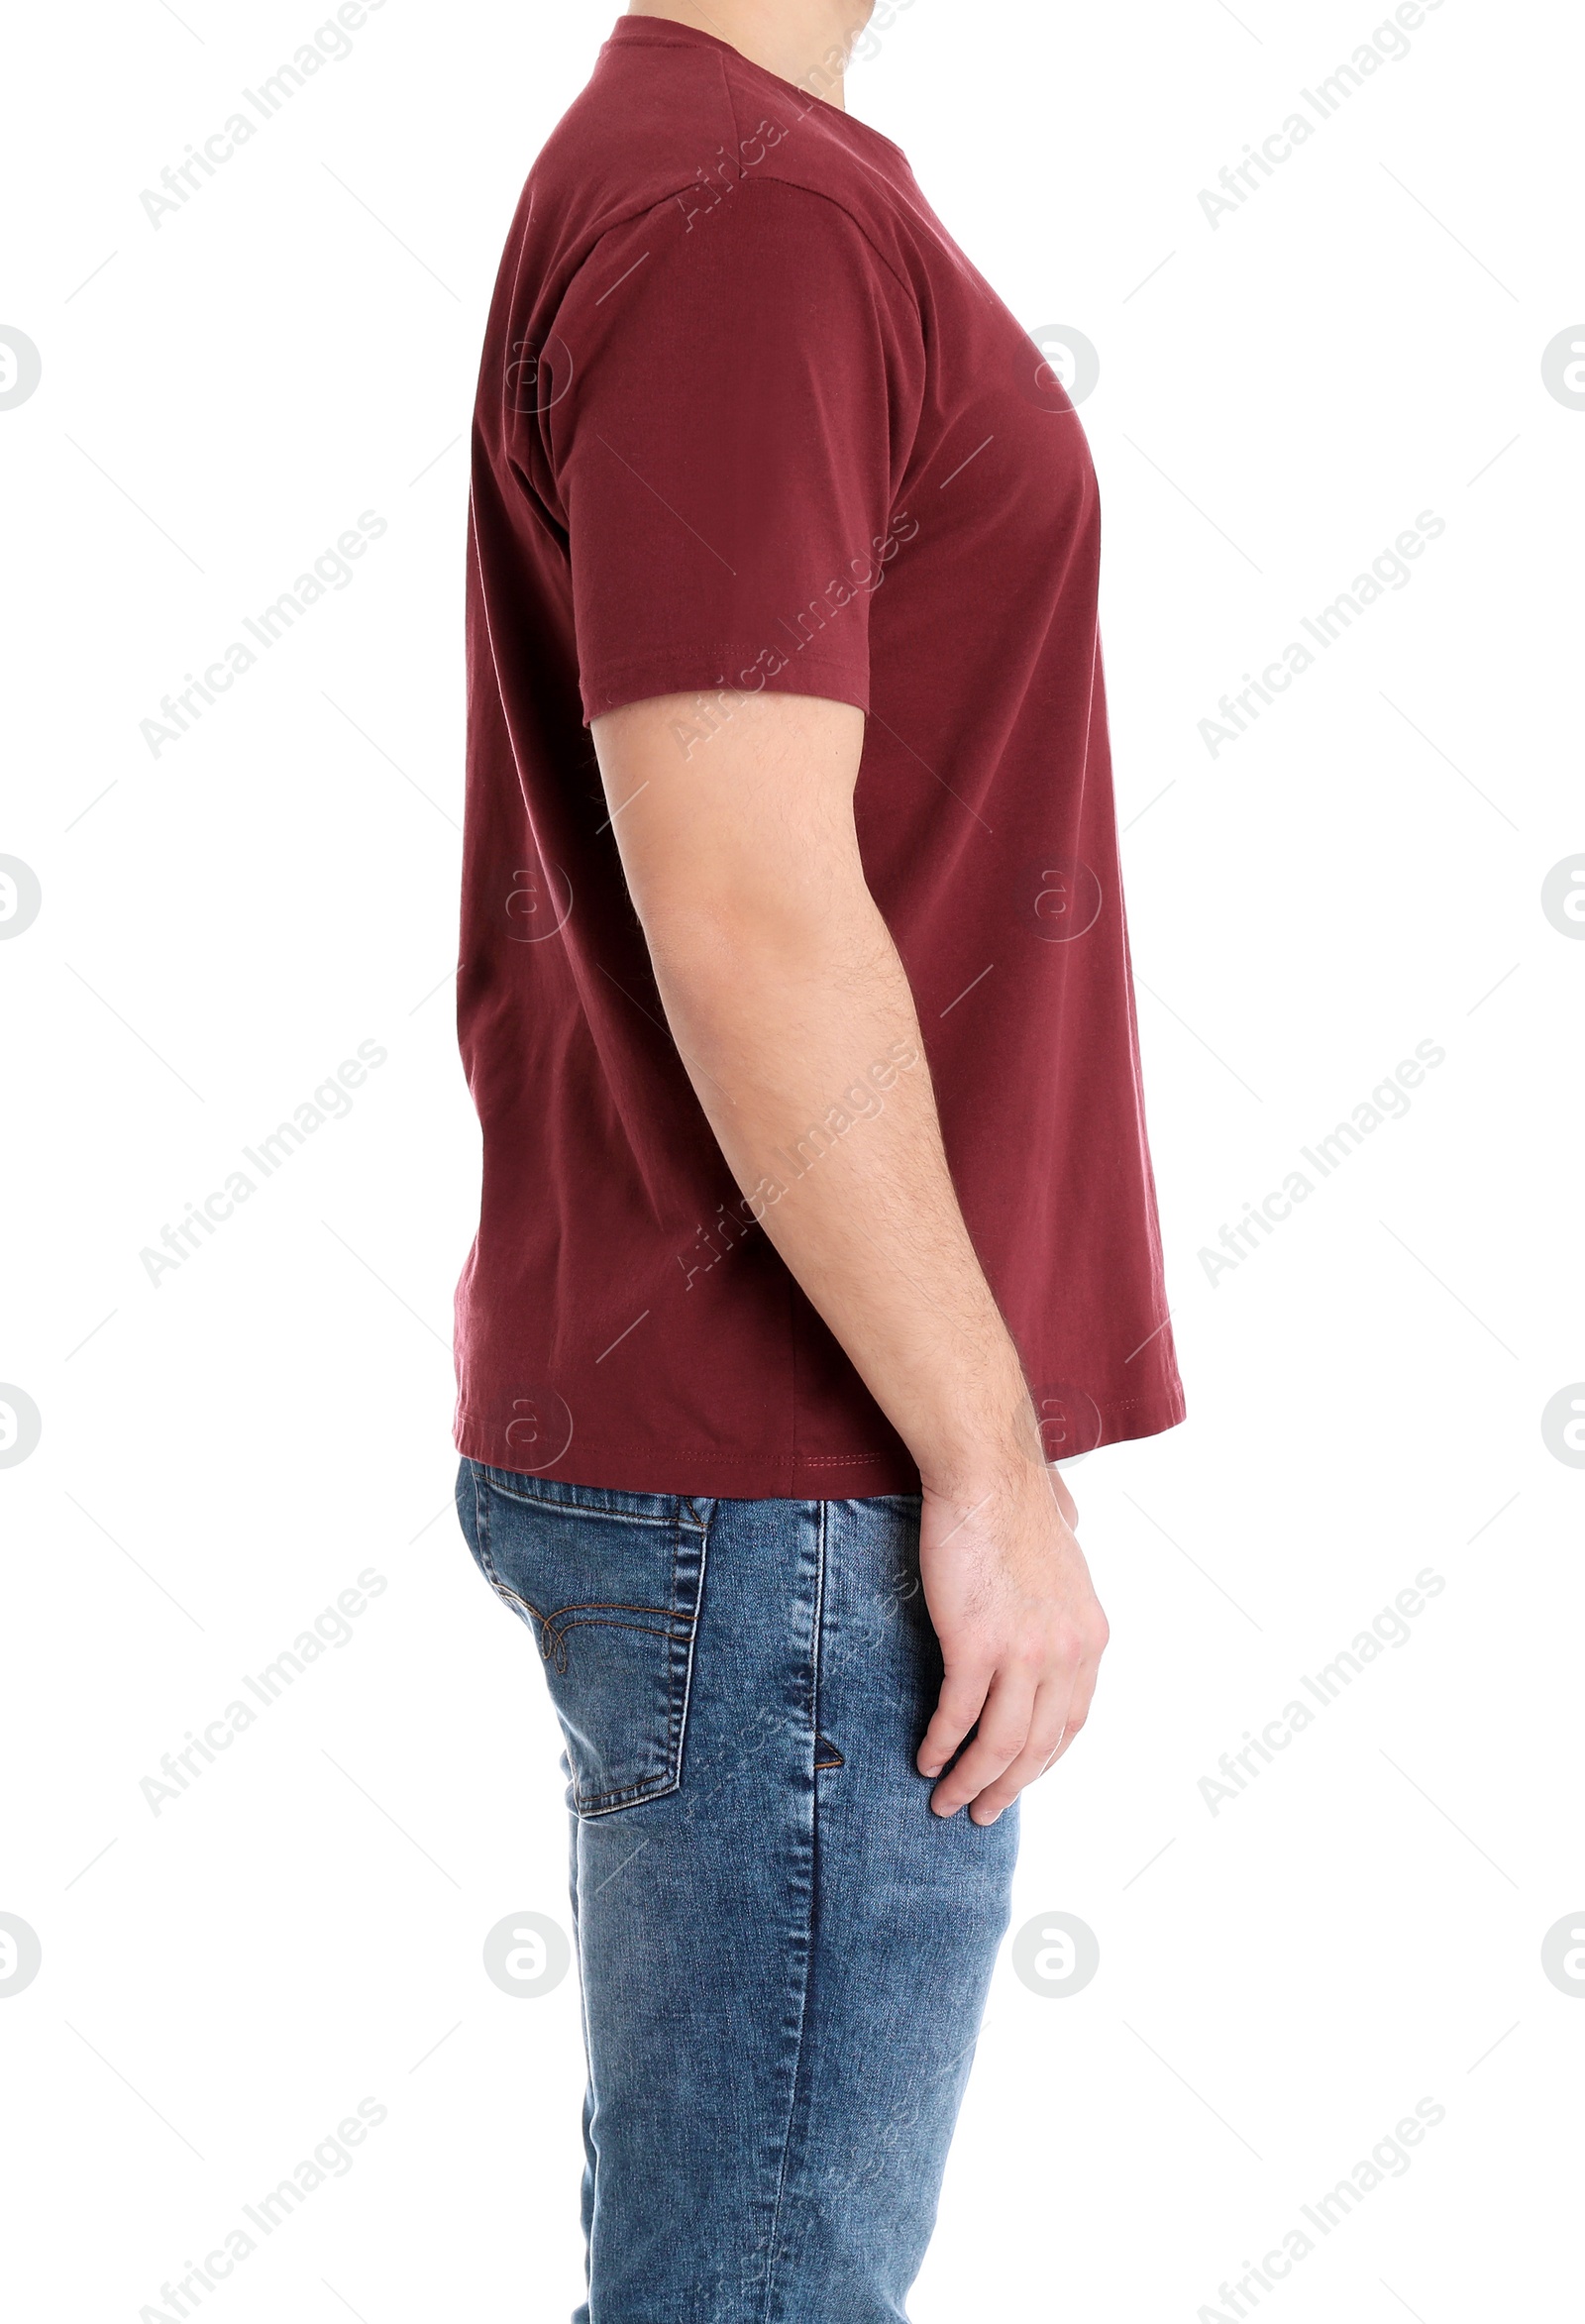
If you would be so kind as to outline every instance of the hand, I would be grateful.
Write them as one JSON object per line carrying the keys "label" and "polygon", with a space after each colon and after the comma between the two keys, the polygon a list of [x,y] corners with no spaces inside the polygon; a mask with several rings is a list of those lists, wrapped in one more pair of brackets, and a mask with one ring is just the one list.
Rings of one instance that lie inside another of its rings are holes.
{"label": "hand", "polygon": [[944,1658],[944,1686],[915,1762],[923,1776],[937,1777],[978,1722],[973,1742],[936,1785],[930,1805],[943,1818],[969,1804],[971,1821],[986,1826],[1066,1750],[1086,1721],[1109,1629],[1075,1533],[1077,1508],[1056,1470],[1019,1458],[1012,1470],[975,1492],[923,1492],[920,1553],[922,1588]]}

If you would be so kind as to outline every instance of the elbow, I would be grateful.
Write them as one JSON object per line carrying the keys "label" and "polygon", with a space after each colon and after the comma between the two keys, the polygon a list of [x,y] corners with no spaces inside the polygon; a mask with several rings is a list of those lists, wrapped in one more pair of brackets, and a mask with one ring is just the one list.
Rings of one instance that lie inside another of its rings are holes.
{"label": "elbow", "polygon": [[686,994],[707,1004],[802,983],[862,954],[871,955],[884,930],[873,900],[860,881],[855,896],[831,893],[818,899],[804,889],[794,894],[759,883],[740,886],[728,893],[650,894],[634,899],[662,992]]}

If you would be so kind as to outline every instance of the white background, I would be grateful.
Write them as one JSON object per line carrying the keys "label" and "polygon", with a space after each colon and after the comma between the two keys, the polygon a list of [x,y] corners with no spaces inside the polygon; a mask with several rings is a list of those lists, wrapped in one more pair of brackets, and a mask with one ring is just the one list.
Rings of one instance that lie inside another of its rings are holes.
{"label": "white background", "polygon": [[[849,78],[852,108],[903,145],[939,213],[1025,324],[1077,327],[1101,353],[1084,412],[1106,507],[1105,632],[1150,1114],[1189,1425],[1082,1462],[1073,1479],[1113,1638],[1092,1730],[1028,1804],[1013,1927],[1060,1909],[1097,1932],[1101,1971],[1069,1998],[1031,1992],[1002,1963],[916,2319],[1190,2319],[1426,2096],[1446,2119],[1264,2302],[1296,2323],[1574,2312],[1585,2005],[1541,1974],[1543,1934],[1581,1908],[1579,1471],[1542,1442],[1542,1407],[1585,1373],[1578,1237],[1578,1043],[1585,951],[1541,912],[1543,876],[1585,845],[1579,779],[1577,544],[1585,419],[1542,384],[1541,350],[1580,318],[1576,20],[1561,8],[1453,1],[1215,230],[1197,197],[1383,21],[1357,0],[970,9],[917,0]],[[396,1],[158,230],[138,197],[324,21],[288,0],[86,0],[15,23],[3,179],[13,231],[0,317],[42,350],[42,385],[0,419],[8,689],[0,844],[43,883],[38,921],[0,949],[9,1104],[0,1369],[42,1412],[39,1449],[2,1472],[6,1839],[0,1904],[38,1932],[44,1966],[0,2007],[9,2309],[34,2319],[132,2319],[206,2251],[367,2095],[389,2110],[355,2158],[203,2302],[232,2320],[564,2317],[579,2295],[576,1990],[513,1999],[484,1978],[482,1938],[507,1913],[566,1914],[558,1743],[528,1641],[479,1583],[451,1517],[449,1299],[473,1229],[478,1146],[450,1021],[463,756],[462,596],[467,433],[482,320],[511,207],[538,145],[586,76],[610,9]],[[337,591],[157,761],[139,726],[368,508],[389,527]],[[389,1057],[335,1120],[157,1289],[138,1255],[366,1039]],[[1196,727],[1425,509],[1446,531],[1258,725],[1213,759]],[[1197,1254],[1425,1039],[1446,1062],[1255,1254],[1212,1284]],[[1198,1785],[1427,1565],[1446,1587],[1314,1727],[1214,1816]],[[335,1649],[157,1816],[139,1786],[369,1567],[387,1582]]]}

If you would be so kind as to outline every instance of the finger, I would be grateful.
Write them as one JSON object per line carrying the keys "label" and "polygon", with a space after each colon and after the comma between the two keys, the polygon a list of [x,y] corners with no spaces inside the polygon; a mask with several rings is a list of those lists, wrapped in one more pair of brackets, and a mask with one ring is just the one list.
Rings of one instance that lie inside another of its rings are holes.
{"label": "finger", "polygon": [[1025,1743],[1010,1764],[982,1790],[971,1807],[971,1819],[978,1824],[991,1824],[1022,1790],[1039,1778],[1060,1753],[1072,1686],[1066,1674],[1056,1673],[1038,1690]]}
{"label": "finger", "polygon": [[993,1672],[991,1664],[947,1669],[936,1707],[915,1759],[920,1772],[928,1778],[937,1777],[956,1752],[983,1712]]}
{"label": "finger", "polygon": [[1099,1668],[1099,1661],[1088,1661],[1080,1665],[1067,1712],[1063,1734],[1047,1764],[1052,1766],[1066,1753],[1087,1723],[1090,1714]]}
{"label": "finger", "polygon": [[995,1679],[973,1741],[937,1785],[930,1802],[937,1815],[950,1816],[974,1799],[1008,1766],[1024,1746],[1034,1707],[1036,1690],[1033,1678],[1004,1671]]}

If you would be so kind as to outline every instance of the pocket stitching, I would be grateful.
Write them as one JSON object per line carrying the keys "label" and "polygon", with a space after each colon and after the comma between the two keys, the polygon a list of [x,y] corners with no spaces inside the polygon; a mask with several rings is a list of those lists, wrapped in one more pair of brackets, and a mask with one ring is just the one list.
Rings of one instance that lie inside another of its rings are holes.
{"label": "pocket stitching", "polygon": [[[691,1632],[697,1616],[652,1608],[611,1606],[605,1607],[596,1602],[564,1606],[548,1616],[516,1592],[496,1583],[498,1593],[507,1603],[525,1610],[539,1625],[541,1657],[549,1662],[554,1651],[558,1673],[565,1675],[569,1664],[563,1642],[571,1629],[582,1627],[626,1629],[680,1642],[677,1624]],[[608,1613],[653,1613],[657,1619],[654,1623],[619,1622],[601,1618]],[[584,1615],[589,1619],[566,1621],[563,1617]]]}
{"label": "pocket stitching", "polygon": [[[707,1521],[696,1529],[684,1524],[680,1505],[673,1521],[631,1517],[623,1513],[593,1510],[506,1490],[476,1466],[474,1475],[479,1562],[494,1591],[507,1603],[522,1609],[545,1629],[545,1617],[501,1580],[489,1552],[488,1502],[490,1492],[501,1492],[505,1498],[581,1517],[598,1517],[610,1522],[672,1527],[673,1534],[673,1609],[629,1609],[656,1613],[670,1628],[659,1632],[649,1625],[589,1624],[584,1627],[631,1628],[664,1637],[672,1651],[674,1672],[683,1683],[672,1685],[666,1766],[661,1772],[603,1792],[581,1796],[575,1773],[572,1780],[573,1806],[581,1817],[602,1815],[680,1789],[699,1613],[702,1601],[709,1532]],[[686,1613],[676,1604],[681,1593],[685,1536],[698,1531],[694,1612]],[[676,1673],[676,1648],[686,1647],[681,1671]],[[549,1659],[541,1639],[542,1659]]]}

